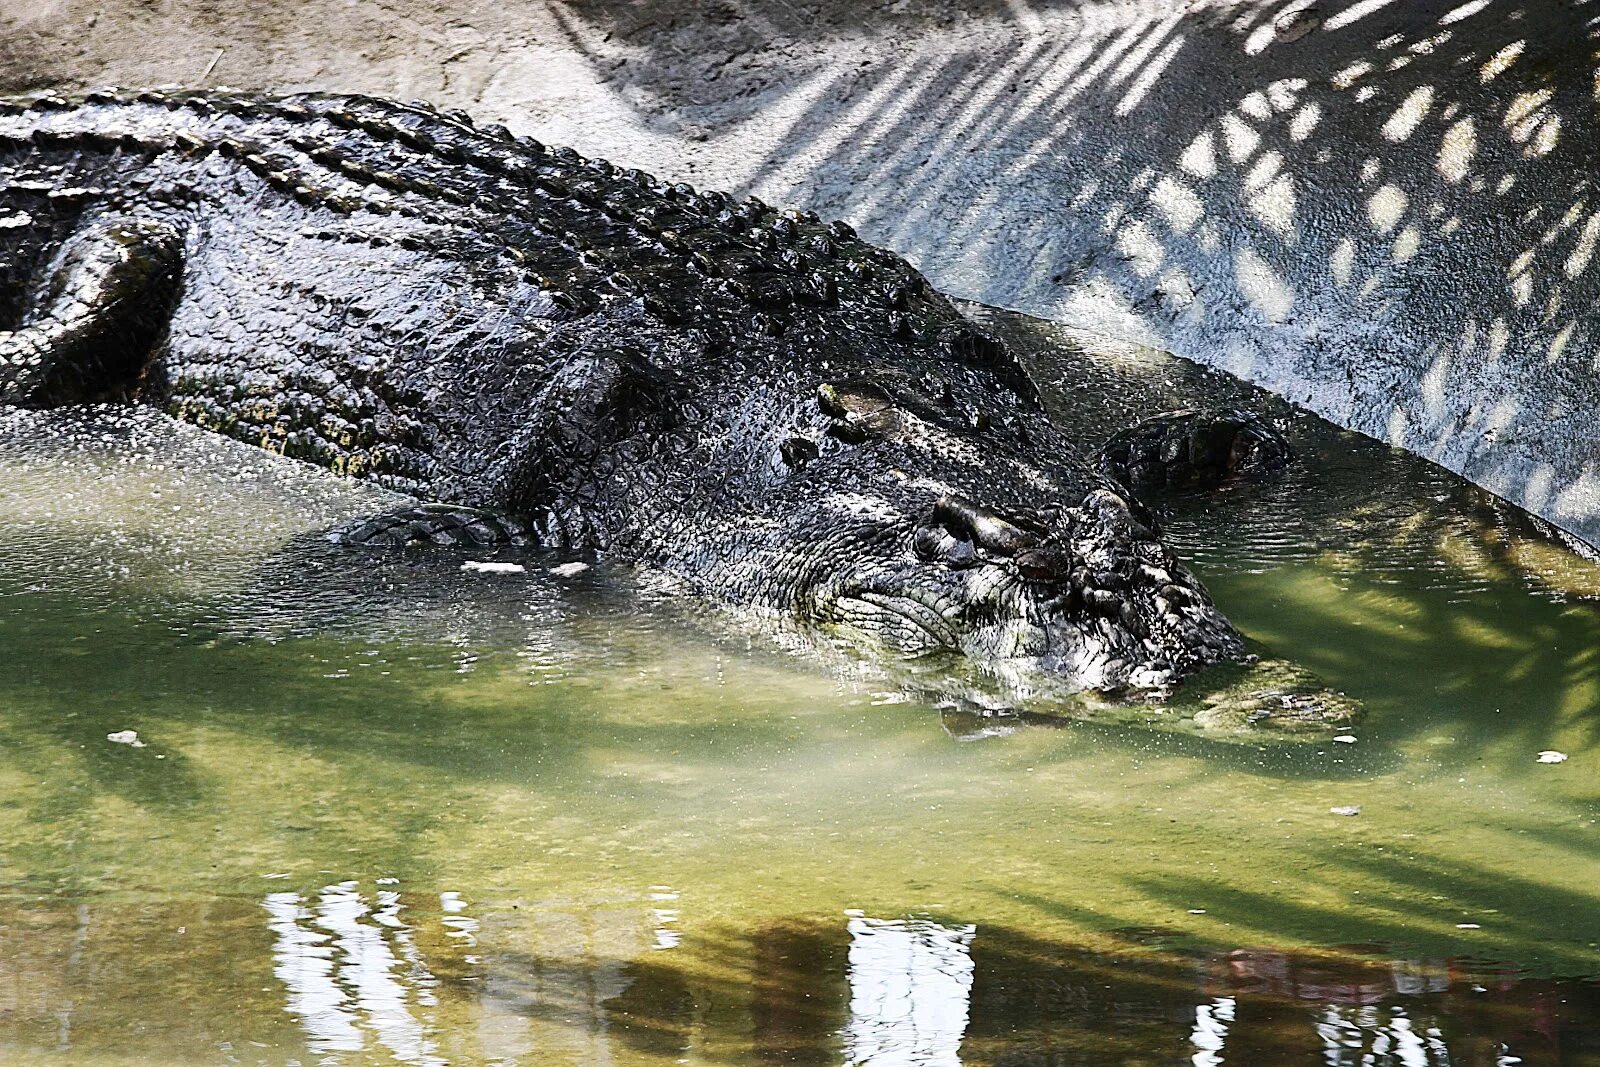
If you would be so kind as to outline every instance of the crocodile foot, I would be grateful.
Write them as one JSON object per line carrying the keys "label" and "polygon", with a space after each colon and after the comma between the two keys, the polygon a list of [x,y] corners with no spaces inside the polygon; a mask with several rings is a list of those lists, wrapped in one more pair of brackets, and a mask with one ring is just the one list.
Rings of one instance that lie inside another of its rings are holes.
{"label": "crocodile foot", "polygon": [[517,547],[535,545],[535,539],[525,523],[506,514],[452,505],[423,504],[406,506],[350,522],[327,531],[326,538],[339,544],[382,549],[402,549],[417,546],[467,547]]}
{"label": "crocodile foot", "polygon": [[1258,417],[1238,410],[1210,411],[1182,410],[1155,416],[1113,436],[1097,453],[1096,464],[1100,473],[1135,493],[1150,490],[1214,489],[1231,482],[1263,476],[1280,470],[1292,459],[1292,450],[1282,435]]}

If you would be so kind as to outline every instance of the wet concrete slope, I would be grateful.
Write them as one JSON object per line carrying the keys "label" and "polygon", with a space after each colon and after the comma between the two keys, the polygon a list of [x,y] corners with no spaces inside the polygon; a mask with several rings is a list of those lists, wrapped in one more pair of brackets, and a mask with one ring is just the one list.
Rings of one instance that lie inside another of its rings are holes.
{"label": "wet concrete slope", "polygon": [[1600,199],[1593,186],[1600,6],[1580,0],[1285,0],[1176,4],[1169,0],[850,3],[840,0],[439,4],[425,0],[268,0],[252,5],[166,0],[0,0],[0,89],[168,82],[366,90],[460,106],[544,138],[690,180],[851,219],[869,237],[904,252],[946,291],[1156,345],[1258,382],[1338,422],[1421,453],[1595,542],[1600,542],[1600,444],[1594,314]]}

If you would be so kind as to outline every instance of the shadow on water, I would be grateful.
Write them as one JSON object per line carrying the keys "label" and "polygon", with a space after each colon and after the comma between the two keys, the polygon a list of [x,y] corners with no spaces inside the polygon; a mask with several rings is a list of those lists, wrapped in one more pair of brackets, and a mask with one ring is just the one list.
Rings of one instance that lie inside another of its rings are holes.
{"label": "shadow on water", "polygon": [[[126,746],[83,748],[83,743],[136,723],[147,737],[177,727],[223,728],[237,737],[303,747],[327,759],[368,756],[472,780],[543,781],[571,772],[597,734],[640,751],[668,752],[700,747],[696,739],[719,728],[715,717],[611,714],[626,706],[628,685],[608,694],[583,679],[583,666],[616,668],[639,650],[607,641],[603,628],[551,686],[518,670],[517,649],[439,644],[383,644],[302,637],[283,642],[178,640],[165,622],[146,623],[105,610],[95,619],[97,656],[91,673],[77,657],[60,657],[61,639],[82,624],[75,603],[29,597],[24,612],[0,612],[0,642],[31,667],[24,681],[8,675],[0,684],[0,699],[12,712],[39,709],[36,715],[13,715],[15,736],[80,752],[84,770],[97,786],[159,808],[201,802],[202,787],[182,784],[189,777],[182,755],[164,753],[161,765]],[[739,728],[752,746],[786,735],[786,728],[744,708]],[[49,714],[62,692],[75,693],[83,711]],[[462,673],[492,675],[505,683],[481,688],[460,683]],[[582,633],[566,635],[575,645]],[[137,755],[142,771],[129,765]]]}

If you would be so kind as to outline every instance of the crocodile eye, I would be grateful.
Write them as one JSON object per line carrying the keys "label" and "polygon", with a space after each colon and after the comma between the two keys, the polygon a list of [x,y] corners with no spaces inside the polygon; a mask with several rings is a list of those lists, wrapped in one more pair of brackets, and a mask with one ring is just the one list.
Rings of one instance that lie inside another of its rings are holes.
{"label": "crocodile eye", "polygon": [[944,495],[933,504],[930,521],[974,543],[980,547],[1000,555],[1013,556],[1036,547],[1040,541],[1039,533],[1026,529],[989,509],[954,495]]}
{"label": "crocodile eye", "polygon": [[835,383],[824,383],[818,387],[818,403],[825,413],[835,418],[870,417],[893,407],[894,401],[886,389],[872,381],[858,380]]}
{"label": "crocodile eye", "polygon": [[833,420],[827,431],[830,435],[849,443],[860,443],[872,435],[886,433],[899,425],[901,416],[895,401],[886,389],[873,381],[855,380],[836,383],[824,383],[818,387],[817,401],[819,408]]}

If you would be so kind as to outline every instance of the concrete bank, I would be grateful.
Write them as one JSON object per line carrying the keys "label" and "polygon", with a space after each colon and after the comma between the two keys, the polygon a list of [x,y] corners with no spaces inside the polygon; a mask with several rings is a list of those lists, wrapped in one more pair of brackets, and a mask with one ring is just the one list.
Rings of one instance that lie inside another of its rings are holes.
{"label": "concrete bank", "polygon": [[852,220],[867,237],[902,251],[948,292],[1152,344],[1266,386],[1340,423],[1415,451],[1600,544],[1600,433],[1594,429],[1600,195],[1592,187],[1597,117],[1596,5],[1580,0],[1288,0],[1175,4],[1171,0],[846,3],[842,0],[551,3],[124,0],[3,0],[0,4],[0,90],[169,83],[361,90],[458,106],[548,140],[662,173]]}

